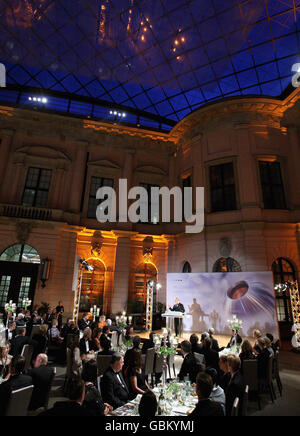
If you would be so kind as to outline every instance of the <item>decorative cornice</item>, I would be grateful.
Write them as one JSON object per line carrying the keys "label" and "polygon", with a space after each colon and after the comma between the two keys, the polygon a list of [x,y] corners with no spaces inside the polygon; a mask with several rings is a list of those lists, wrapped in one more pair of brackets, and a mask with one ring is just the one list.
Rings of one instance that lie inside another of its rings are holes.
{"label": "decorative cornice", "polygon": [[114,125],[93,121],[87,120],[83,120],[83,127],[86,129],[91,129],[95,131],[100,131],[122,135],[137,136],[143,138],[149,138],[153,140],[158,141],[157,140],[165,142],[174,142],[174,139],[170,138],[169,134],[165,133],[144,130],[140,128],[136,128],[127,126]]}

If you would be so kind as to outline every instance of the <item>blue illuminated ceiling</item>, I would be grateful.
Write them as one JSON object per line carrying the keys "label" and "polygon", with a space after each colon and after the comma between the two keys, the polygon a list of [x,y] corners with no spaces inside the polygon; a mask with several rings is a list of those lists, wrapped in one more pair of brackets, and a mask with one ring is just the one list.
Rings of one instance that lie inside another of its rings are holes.
{"label": "blue illuminated ceiling", "polygon": [[[75,106],[80,114],[85,115],[90,111],[95,118],[114,118],[109,109],[115,107],[128,111],[128,122],[168,129],[192,111],[209,102],[231,96],[248,95],[281,96],[291,82],[293,64],[300,62],[299,49],[299,28],[300,0],[40,0],[0,0],[0,38],[1,54],[0,61],[6,65],[8,88],[0,91],[0,101],[16,99],[19,104],[26,103],[32,89],[48,96],[49,108],[64,111]],[[80,106],[80,101],[85,102],[86,106]]]}

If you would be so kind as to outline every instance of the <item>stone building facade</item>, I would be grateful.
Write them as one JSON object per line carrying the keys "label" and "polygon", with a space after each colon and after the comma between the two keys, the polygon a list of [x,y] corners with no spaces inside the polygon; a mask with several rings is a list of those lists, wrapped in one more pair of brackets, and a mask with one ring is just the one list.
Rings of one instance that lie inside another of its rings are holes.
{"label": "stone building facade", "polygon": [[[84,258],[95,266],[93,278],[86,273],[83,281],[85,305],[102,303],[104,313],[117,313],[131,306],[132,311],[139,310],[135,303],[142,303],[145,298],[145,284],[149,277],[155,276],[162,286],[156,298],[157,302],[166,303],[166,276],[168,272],[181,272],[187,266],[193,272],[228,271],[228,259],[242,271],[262,271],[274,269],[279,258],[284,260],[296,278],[300,267],[300,137],[300,92],[296,90],[285,101],[268,98],[236,98],[218,102],[199,109],[180,122],[169,134],[121,125],[110,124],[22,108],[0,107],[0,256],[0,292],[5,293],[2,301],[12,295],[10,284],[2,278],[17,274],[26,278],[26,264],[15,263],[15,268],[7,272],[9,257],[5,257],[6,250],[16,245],[21,249],[34,247],[42,263],[46,258],[51,261],[44,287],[40,279],[41,267],[36,268],[33,293],[35,305],[45,301],[54,307],[60,299],[68,313],[72,313],[74,297],[74,272],[77,256]],[[203,233],[185,234],[185,224],[173,223],[164,224],[98,223],[89,212],[95,200],[92,187],[110,180],[118,193],[118,180],[127,179],[129,188],[140,185],[205,187],[205,227]],[[48,177],[47,187],[33,186],[42,177]],[[281,180],[271,181],[274,171],[281,175]],[[225,207],[218,208],[218,198]],[[30,181],[32,168],[35,179]],[[277,188],[278,198],[272,198]],[[266,174],[270,174],[270,180],[265,180]],[[27,197],[34,202],[29,206]]]}

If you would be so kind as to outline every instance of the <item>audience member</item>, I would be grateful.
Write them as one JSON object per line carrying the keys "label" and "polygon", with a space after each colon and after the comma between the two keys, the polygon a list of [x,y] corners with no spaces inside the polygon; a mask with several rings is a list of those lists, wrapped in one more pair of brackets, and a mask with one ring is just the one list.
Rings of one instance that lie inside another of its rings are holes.
{"label": "audience member", "polygon": [[261,337],[262,339],[262,334],[260,330],[257,329],[253,331],[253,337],[255,341],[255,343],[253,349],[255,354],[258,355],[260,352],[261,351],[259,346],[258,341]]}
{"label": "audience member", "polygon": [[8,377],[7,381],[6,381],[0,385],[0,416],[4,416],[8,405],[10,396],[13,391],[33,385],[32,384],[32,378],[28,375],[24,375],[25,363],[25,358],[21,356],[15,356],[12,360],[10,369],[10,373]]}
{"label": "audience member", "polygon": [[232,348],[234,346],[240,346],[242,344],[243,340],[241,336],[239,334],[234,328],[232,331],[232,336],[229,343],[228,342],[227,348]]}
{"label": "audience member", "polygon": [[92,336],[93,348],[94,346],[95,351],[99,351],[101,350],[100,339],[100,338],[102,331],[100,328],[96,327],[93,331]]}
{"label": "audience member", "polygon": [[139,408],[139,416],[145,418],[152,418],[156,416],[158,405],[157,400],[155,394],[151,391],[147,391],[142,397],[140,401]]}
{"label": "audience member", "polygon": [[85,396],[85,382],[79,379],[73,381],[68,397],[69,401],[56,402],[53,408],[46,411],[40,414],[39,416],[50,416],[73,417],[88,417],[93,416],[93,413],[86,408],[82,406]]}
{"label": "audience member", "polygon": [[39,354],[36,359],[34,365],[34,369],[30,370],[29,374],[32,378],[34,388],[29,408],[30,411],[33,411],[43,407],[47,406],[48,399],[54,375],[54,370],[48,367],[48,356],[45,354]]}
{"label": "audience member", "polygon": [[208,331],[210,339],[211,339],[211,349],[217,352],[221,351],[219,349],[219,345],[217,340],[213,337],[215,333],[215,330],[212,328],[211,327]]}
{"label": "audience member", "polygon": [[192,334],[190,337],[190,341],[192,348],[192,352],[194,353],[203,354],[203,348],[199,343],[199,338],[196,334]]}
{"label": "audience member", "polygon": [[146,354],[147,350],[155,347],[153,337],[154,339],[154,334],[155,333],[151,332],[149,334],[149,339],[144,339],[142,349],[142,354]]}
{"label": "audience member", "polygon": [[203,417],[218,417],[224,416],[224,412],[221,404],[213,401],[210,398],[213,388],[213,381],[210,375],[204,372],[200,372],[197,377],[196,382],[196,390],[198,397],[198,403],[195,409],[189,416],[192,419]]}
{"label": "audience member", "polygon": [[208,336],[204,341],[203,352],[207,368],[213,368],[217,371],[219,371],[219,353],[211,349],[212,344],[211,340]]}
{"label": "audience member", "polygon": [[193,353],[192,352],[191,343],[187,341],[183,341],[181,344],[181,352],[183,356],[183,362],[181,367],[180,372],[178,375],[179,379],[182,381],[186,378],[184,377],[189,377],[190,382],[195,384],[197,375],[200,369],[195,357]]}
{"label": "audience member", "polygon": [[103,400],[106,403],[111,405],[115,409],[120,407],[127,403],[129,398],[129,391],[122,374],[122,369],[124,362],[123,355],[116,353],[112,356],[111,365],[104,374],[101,380],[101,389]]}
{"label": "audience member", "polygon": [[241,415],[243,399],[244,394],[246,386],[244,382],[243,377],[240,371],[241,366],[241,362],[240,358],[234,355],[229,355],[227,358],[229,373],[230,371],[231,378],[225,393],[226,395],[226,415],[231,416],[234,403],[235,399],[239,397],[239,415]]}
{"label": "audience member", "polygon": [[266,347],[266,345],[265,340],[261,337],[257,339],[257,359],[258,379],[261,380],[266,380],[268,374],[268,370],[269,360],[271,356],[270,352],[269,351]]}
{"label": "audience member", "polygon": [[83,337],[80,341],[80,352],[82,360],[85,360],[88,353],[89,354],[93,354],[95,351],[95,347],[91,338],[92,338],[92,332],[90,328],[86,328],[83,333]]}
{"label": "audience member", "polygon": [[20,328],[17,328],[16,336],[11,340],[11,353],[14,357],[22,354],[23,348],[26,345],[30,345],[32,346],[34,350],[38,347],[38,343],[27,336],[26,335],[26,328],[22,327],[18,327]]}
{"label": "audience member", "polygon": [[255,359],[255,354],[254,354],[252,346],[249,340],[244,340],[244,341],[241,347],[241,352],[239,356],[241,361],[241,372],[243,375],[243,366],[244,360],[251,360]]}
{"label": "audience member", "polygon": [[105,416],[113,410],[109,404],[104,404],[103,400],[97,387],[97,365],[95,361],[90,361],[84,364],[82,375],[82,379],[85,383],[85,396],[83,406],[87,408],[94,416]]}
{"label": "audience member", "polygon": [[89,315],[88,313],[84,313],[81,320],[78,323],[79,330],[83,331],[82,332],[87,328],[89,327],[90,323],[89,319]]}
{"label": "audience member", "polygon": [[226,403],[225,394],[224,390],[218,384],[218,372],[213,368],[207,368],[205,372],[206,372],[206,374],[210,375],[213,381],[213,387],[212,392],[209,398],[211,400],[217,403],[220,403],[223,409],[224,415],[226,411],[225,406]]}
{"label": "audience member", "polygon": [[141,340],[140,336],[135,336],[132,341],[133,342],[133,346],[132,348],[127,350],[125,354],[124,359],[123,373],[126,374],[126,373],[129,363],[132,353],[137,350],[139,351],[140,349]]}
{"label": "audience member", "polygon": [[135,348],[131,350],[128,362],[128,367],[126,372],[126,376],[128,381],[129,391],[129,397],[131,400],[135,399],[137,395],[146,393],[150,389],[148,384],[142,371],[143,362],[142,359],[142,353],[140,349]]}
{"label": "audience member", "polygon": [[9,374],[10,366],[13,358],[14,357],[9,354],[10,350],[10,344],[8,343],[3,346],[0,347],[0,380],[6,380]]}

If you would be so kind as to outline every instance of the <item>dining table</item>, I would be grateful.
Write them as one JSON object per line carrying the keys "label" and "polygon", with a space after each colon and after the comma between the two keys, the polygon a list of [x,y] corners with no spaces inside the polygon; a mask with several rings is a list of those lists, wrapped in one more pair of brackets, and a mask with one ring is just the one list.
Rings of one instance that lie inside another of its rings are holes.
{"label": "dining table", "polygon": [[[162,410],[162,414],[156,416],[182,416],[180,417],[188,416],[193,412],[198,402],[198,398],[195,391],[195,387],[184,382],[180,383],[172,383],[163,388],[163,386],[159,385],[152,390],[156,396],[158,403],[162,388],[165,392],[165,399],[164,404],[161,408]],[[140,416],[138,411],[140,402],[142,395],[138,395],[135,399],[127,403],[121,407],[111,412],[109,416]]]}

